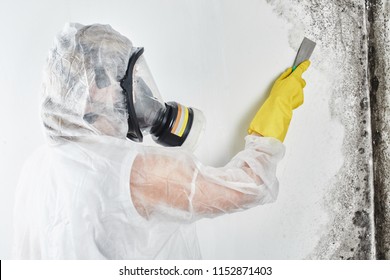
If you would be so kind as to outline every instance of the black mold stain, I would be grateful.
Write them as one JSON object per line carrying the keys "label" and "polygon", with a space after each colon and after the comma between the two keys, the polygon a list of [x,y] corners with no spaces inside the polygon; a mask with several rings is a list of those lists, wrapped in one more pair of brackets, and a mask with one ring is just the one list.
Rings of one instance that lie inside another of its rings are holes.
{"label": "black mold stain", "polygon": [[375,133],[373,135],[373,144],[376,145],[380,143],[382,139],[381,132],[379,131],[375,131]]}
{"label": "black mold stain", "polygon": [[366,97],[362,98],[362,99],[360,103],[360,107],[362,111],[363,110],[365,111],[369,108],[368,99],[369,98]]}
{"label": "black mold stain", "polygon": [[371,80],[370,82],[371,86],[371,88],[374,94],[377,92],[379,85],[379,81],[377,77],[378,76],[374,76]]}
{"label": "black mold stain", "polygon": [[386,12],[386,4],[379,0],[366,0],[368,27],[368,45],[369,49],[368,58],[369,67],[368,68],[371,111],[371,120],[373,156],[374,186],[374,215],[375,227],[376,255],[376,259],[385,259],[390,257],[390,215],[389,176],[388,178],[389,161],[384,151],[387,147],[386,140],[388,144],[389,139],[386,135],[382,135],[381,131],[388,129],[388,119],[389,115],[386,111],[387,102],[385,96],[387,93],[383,86],[380,90],[381,82],[386,86],[386,74],[389,72],[382,60],[386,57],[386,46],[388,46],[389,40],[385,33],[389,30],[386,26],[386,21],[388,21],[388,12]]}
{"label": "black mold stain", "polygon": [[353,219],[353,223],[354,225],[359,227],[364,228],[368,226],[370,222],[369,214],[364,210],[360,210],[362,211],[356,211]]}
{"label": "black mold stain", "polygon": [[376,75],[376,49],[369,40],[368,55],[368,63],[369,67],[368,67],[370,79],[370,101],[374,106],[376,103],[376,93],[378,89],[379,85],[379,81]]}

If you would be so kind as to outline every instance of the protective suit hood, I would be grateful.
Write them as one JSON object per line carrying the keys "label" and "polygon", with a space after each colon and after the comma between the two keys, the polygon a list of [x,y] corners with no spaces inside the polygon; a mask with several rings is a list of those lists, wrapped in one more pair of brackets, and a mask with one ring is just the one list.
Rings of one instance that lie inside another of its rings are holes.
{"label": "protective suit hood", "polygon": [[65,139],[73,139],[81,136],[94,135],[107,135],[124,139],[127,132],[127,114],[125,97],[120,86],[120,81],[125,74],[129,58],[133,47],[131,41],[116,31],[111,26],[97,24],[90,26],[85,26],[75,23],[68,23],[57,36],[48,56],[43,82],[42,104],[41,113],[45,131],[51,142],[60,142]]}

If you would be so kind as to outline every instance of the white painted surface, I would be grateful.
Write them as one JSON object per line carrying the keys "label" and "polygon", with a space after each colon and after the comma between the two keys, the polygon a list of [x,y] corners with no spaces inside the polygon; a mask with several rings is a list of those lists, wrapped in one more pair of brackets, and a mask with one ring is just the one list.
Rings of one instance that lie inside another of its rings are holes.
{"label": "white painted surface", "polygon": [[[241,1],[227,0],[101,1],[36,1],[32,2],[4,0],[0,12],[2,41],[0,55],[0,76],[3,100],[0,104],[0,183],[0,217],[2,224],[0,234],[0,258],[9,258],[12,235],[12,213],[14,189],[24,160],[44,139],[41,132],[38,107],[39,88],[45,56],[56,32],[60,30],[66,21],[74,21],[82,23],[108,23],[132,40],[135,46],[144,46],[147,60],[162,94],[166,100],[173,100],[201,109],[208,120],[207,128],[200,146],[196,154],[206,164],[222,166],[243,147],[247,126],[266,95],[275,78],[286,68],[292,64],[296,51],[290,47],[287,23],[273,12],[270,6],[261,0],[249,0]],[[260,207],[244,212],[198,222],[198,231],[203,257],[207,259],[274,259],[303,258],[314,249],[320,233],[326,225],[327,217],[323,209],[323,195],[342,163],[341,147],[343,136],[343,127],[331,120],[328,105],[332,80],[316,69],[316,60],[323,61],[320,47],[315,50],[312,66],[304,77],[307,81],[305,104],[296,111],[286,142],[287,153],[278,170],[280,181],[280,194],[276,203]],[[296,30],[295,34],[303,34]]]}

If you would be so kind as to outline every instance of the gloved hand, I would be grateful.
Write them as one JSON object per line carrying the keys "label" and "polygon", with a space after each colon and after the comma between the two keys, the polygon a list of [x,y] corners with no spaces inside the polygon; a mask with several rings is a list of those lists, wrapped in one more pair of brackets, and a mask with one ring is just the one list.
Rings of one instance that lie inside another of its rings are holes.
{"label": "gloved hand", "polygon": [[292,72],[292,68],[288,68],[275,82],[267,99],[256,114],[249,127],[248,132],[250,134],[256,133],[266,137],[273,137],[278,139],[282,142],[284,141],[292,116],[292,110],[298,107],[302,104],[304,99],[303,92],[306,83],[302,77],[302,75],[310,65],[310,61],[307,60],[303,62]]}

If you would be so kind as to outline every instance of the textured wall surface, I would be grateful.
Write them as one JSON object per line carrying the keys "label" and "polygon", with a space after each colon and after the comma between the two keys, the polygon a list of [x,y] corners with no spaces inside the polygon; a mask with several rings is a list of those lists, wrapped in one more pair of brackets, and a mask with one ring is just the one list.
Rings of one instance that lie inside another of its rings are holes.
{"label": "textured wall surface", "polygon": [[292,1],[287,6],[285,1],[270,1],[269,2],[281,16],[294,23],[290,34],[296,35],[295,26],[304,26],[305,34],[308,34],[328,50],[336,64],[333,70],[339,77],[335,84],[331,106],[334,117],[340,119],[346,130],[343,146],[345,158],[343,167],[339,172],[332,188],[327,195],[329,203],[329,213],[332,213],[332,220],[314,251],[309,257],[316,258],[342,258],[365,259],[369,258],[390,259],[390,140],[390,31],[390,1],[385,0],[347,1]]}
{"label": "textured wall surface", "polygon": [[333,76],[330,102],[329,106],[333,118],[341,122],[345,130],[345,135],[342,146],[344,161],[343,165],[328,187],[324,198],[326,210],[329,216],[329,220],[316,247],[307,257],[324,259],[370,259],[375,257],[375,250],[373,214],[374,210],[373,195],[372,149],[370,123],[369,94],[367,79],[367,35],[366,18],[367,10],[364,1],[272,1],[268,1],[281,16],[292,22],[291,36],[295,36],[300,33],[304,34],[318,43],[321,49],[321,61],[313,61],[326,73]]}
{"label": "textured wall surface", "polygon": [[375,1],[367,1],[369,12],[367,17],[368,25],[369,68],[368,69],[370,92],[371,111],[372,117],[371,121],[372,127],[373,156],[375,199],[375,215],[376,235],[377,247],[376,245],[377,258],[382,259],[390,259],[390,146],[389,148],[390,140],[390,1]]}

